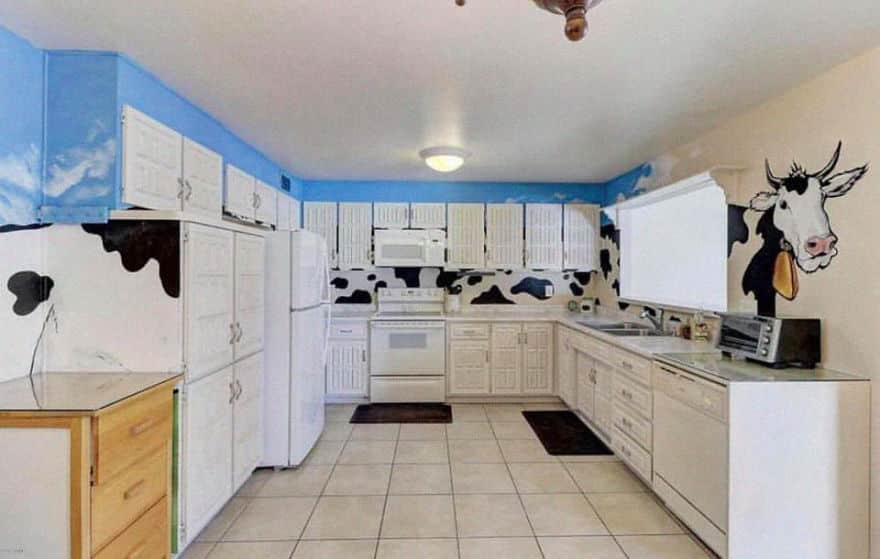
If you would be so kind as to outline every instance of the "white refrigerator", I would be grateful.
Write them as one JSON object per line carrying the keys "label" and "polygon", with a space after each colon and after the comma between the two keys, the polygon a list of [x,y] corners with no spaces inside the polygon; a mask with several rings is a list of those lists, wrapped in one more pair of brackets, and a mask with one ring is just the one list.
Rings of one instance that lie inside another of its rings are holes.
{"label": "white refrigerator", "polygon": [[331,310],[328,256],[325,238],[305,230],[273,232],[267,236],[266,302],[264,414],[264,439],[263,466],[281,468],[295,467],[301,464],[321,435],[324,426],[325,374]]}

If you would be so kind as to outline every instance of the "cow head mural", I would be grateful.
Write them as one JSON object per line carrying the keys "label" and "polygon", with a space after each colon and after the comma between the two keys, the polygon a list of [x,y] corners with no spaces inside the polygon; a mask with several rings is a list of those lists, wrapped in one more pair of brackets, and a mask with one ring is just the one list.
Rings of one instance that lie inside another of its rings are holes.
{"label": "cow head mural", "polygon": [[794,162],[787,177],[778,177],[772,171],[769,160],[765,160],[766,178],[772,190],[757,193],[750,202],[750,209],[764,213],[757,226],[757,232],[764,240],[763,245],[753,257],[742,280],[745,293],[754,293],[758,301],[758,311],[763,314],[775,314],[775,297],[777,293],[790,300],[797,296],[798,289],[797,270],[812,273],[827,267],[838,253],[838,238],[833,232],[825,206],[826,199],[844,196],[868,171],[867,165],[835,173],[843,144],[839,142],[830,160],[822,169],[812,173]]}

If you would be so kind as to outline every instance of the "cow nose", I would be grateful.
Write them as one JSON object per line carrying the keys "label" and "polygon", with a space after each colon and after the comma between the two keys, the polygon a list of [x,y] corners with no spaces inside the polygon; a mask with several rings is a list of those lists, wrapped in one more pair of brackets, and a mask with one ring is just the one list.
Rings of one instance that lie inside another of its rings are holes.
{"label": "cow nose", "polygon": [[808,239],[805,244],[805,249],[807,253],[814,257],[822,256],[831,252],[835,246],[838,240],[835,234],[830,234],[830,235],[822,237],[815,236]]}

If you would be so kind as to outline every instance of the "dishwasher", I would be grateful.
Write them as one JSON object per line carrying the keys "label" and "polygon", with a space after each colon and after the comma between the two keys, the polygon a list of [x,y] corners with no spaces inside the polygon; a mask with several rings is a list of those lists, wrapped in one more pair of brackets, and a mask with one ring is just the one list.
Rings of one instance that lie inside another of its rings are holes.
{"label": "dishwasher", "polygon": [[654,364],[654,428],[653,481],[654,489],[672,511],[680,517],[719,555],[726,558],[728,514],[728,404],[727,386],[664,364]]}

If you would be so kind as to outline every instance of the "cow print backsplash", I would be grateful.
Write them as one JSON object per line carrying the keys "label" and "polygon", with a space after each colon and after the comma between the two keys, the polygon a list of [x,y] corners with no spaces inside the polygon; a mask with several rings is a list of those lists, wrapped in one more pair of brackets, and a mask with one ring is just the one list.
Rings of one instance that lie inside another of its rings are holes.
{"label": "cow print backsplash", "polygon": [[[585,272],[558,272],[502,271],[478,275],[464,274],[460,272],[440,270],[435,268],[382,268],[370,271],[334,271],[330,282],[334,288],[334,302],[338,304],[375,304],[375,292],[380,288],[420,288],[440,287],[461,296],[461,305],[534,305],[538,304],[565,305],[568,301],[593,294],[592,274]],[[546,286],[553,286],[553,296],[546,295]]]}

